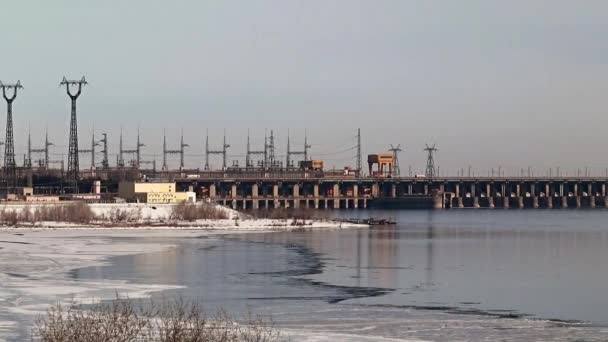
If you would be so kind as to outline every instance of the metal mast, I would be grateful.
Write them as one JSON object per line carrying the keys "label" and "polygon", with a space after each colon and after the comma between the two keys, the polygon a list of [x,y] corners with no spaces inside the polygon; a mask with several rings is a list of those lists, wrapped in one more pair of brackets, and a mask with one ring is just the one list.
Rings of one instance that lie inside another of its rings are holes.
{"label": "metal mast", "polygon": [[40,148],[32,148],[30,140],[30,135],[28,131],[28,161],[29,167],[32,167],[32,153],[44,153],[44,159],[38,159],[37,162],[39,167],[43,167],[48,169],[50,163],[49,152],[49,147],[55,145],[49,141],[48,136],[48,128],[45,134],[45,138],[44,147]]}
{"label": "metal mast", "polygon": [[108,145],[107,135],[106,133],[102,133],[103,138],[99,141],[103,144],[103,150],[100,152],[103,154],[102,167],[105,170],[109,169],[108,150],[108,148],[107,143]]}
{"label": "metal mast", "polygon": [[189,147],[189,145],[184,143],[184,140],[183,129],[181,130],[180,141],[180,170],[183,170],[185,167],[185,155],[184,150],[185,152],[185,147]]}
{"label": "metal mast", "polygon": [[48,170],[50,160],[49,155],[49,147],[54,145],[53,143],[49,141],[48,136],[48,129],[47,127],[45,134],[45,143],[44,154],[45,162],[44,160],[45,165],[44,165]]}
{"label": "metal mast", "polygon": [[209,142],[208,129],[206,134],[205,151],[205,163],[204,168],[205,170],[209,170]]}
{"label": "metal mast", "polygon": [[31,154],[32,150],[31,145],[31,130],[28,124],[28,143],[27,141],[28,151],[26,161],[24,166],[30,168],[32,167],[32,159]]}
{"label": "metal mast", "polygon": [[227,163],[227,148],[228,148],[231,146],[226,143],[226,133],[224,129],[223,143],[223,147],[222,145],[223,151],[222,149],[223,163],[223,169],[226,169]]}
{"label": "metal mast", "polygon": [[136,156],[136,168],[138,169],[140,168],[141,154],[141,147],[144,146],[140,141],[140,130],[138,125],[137,133],[136,152],[135,150]]}
{"label": "metal mast", "polygon": [[167,157],[166,159],[167,152],[166,135],[166,131],[167,130],[163,129],[163,164],[161,170],[163,171],[167,171],[168,167],[167,166]]}
{"label": "metal mast", "polygon": [[[263,167],[267,166],[266,165],[266,148],[263,149],[265,150],[251,150],[251,148],[249,131],[248,129],[247,144],[246,164],[246,168],[253,168],[253,163],[252,156],[255,155],[264,155],[264,159],[263,163],[264,163]],[[265,146],[266,144],[266,135],[265,137]]]}
{"label": "metal mast", "polygon": [[[81,93],[83,85],[87,85],[88,84],[83,75],[82,80],[68,80],[64,77],[59,86],[65,85],[67,93],[71,100],[71,113],[70,128],[69,147],[68,162],[67,177],[68,181],[72,182],[76,192],[78,191],[77,185],[79,177],[79,162],[77,122],[76,104],[77,100]],[[71,86],[77,87],[77,91],[75,93],[71,92]]]}
{"label": "metal mast", "polygon": [[291,166],[291,162],[290,158],[291,154],[290,147],[290,133],[288,128],[287,145],[286,162],[286,168],[288,168],[288,170]]}
{"label": "metal mast", "polygon": [[264,166],[263,166],[266,170],[268,167],[268,138],[267,131],[265,128],[264,141],[264,162],[263,160]]}
{"label": "metal mast", "polygon": [[167,154],[179,154],[180,156],[180,171],[184,169],[184,165],[185,163],[184,158],[185,152],[184,154],[185,147],[189,147],[189,145],[184,143],[183,132],[183,128],[181,132],[180,144],[180,148],[177,150],[168,150],[167,148],[165,131],[163,131],[163,164],[162,168],[163,172],[168,170],[167,161]]}
{"label": "metal mast", "polygon": [[100,146],[99,142],[96,141],[95,138],[94,128],[93,128],[91,144],[91,148],[89,149],[85,149],[79,150],[79,153],[90,153],[91,166],[91,170],[95,170],[96,164],[95,162],[96,146]]}
{"label": "metal mast", "polygon": [[290,137],[289,132],[288,130],[287,153],[287,160],[286,158],[287,163],[286,167],[289,168],[293,167],[291,157],[293,155],[302,155],[304,159],[304,161],[308,160],[308,150],[312,146],[308,144],[307,139],[307,132],[305,131],[304,145],[304,149],[301,151],[291,151],[290,144]]}
{"label": "metal mast", "polygon": [[361,175],[362,167],[362,161],[361,142],[361,131],[360,127],[357,131],[357,149],[356,161],[357,165],[356,165],[359,176]]}
{"label": "metal mast", "polygon": [[[4,165],[5,169],[6,185],[8,188],[12,188],[16,186],[16,165],[14,151],[13,129],[12,108],[12,104],[17,96],[18,90],[23,88],[19,80],[16,84],[3,84],[0,80],[0,88],[2,88],[3,96],[7,103],[7,118],[6,131],[5,146]],[[12,90],[12,95],[8,94],[7,90]]]}
{"label": "metal mast", "polygon": [[208,135],[207,133],[205,148],[205,170],[209,170],[209,155],[215,154],[220,155],[222,155],[222,169],[225,170],[227,166],[227,149],[231,146],[226,142],[226,138],[225,129],[224,132],[222,150],[210,150],[209,148],[209,144]]}
{"label": "metal mast", "polygon": [[246,150],[246,154],[245,167],[248,168],[250,167],[250,150],[251,152],[250,143],[250,133],[248,128],[247,139]]}
{"label": "metal mast", "polygon": [[393,167],[392,174],[395,178],[400,176],[400,167],[398,157],[398,153],[402,151],[402,150],[399,143],[396,147],[391,144],[391,148],[388,150],[393,152]]}
{"label": "metal mast", "polygon": [[120,145],[118,160],[119,167],[124,167],[124,154],[134,154],[135,158],[130,161],[131,166],[137,169],[140,169],[141,159],[141,147],[145,146],[145,144],[141,143],[139,130],[138,126],[136,145],[135,149],[123,149],[122,128],[121,131],[119,146]]}
{"label": "metal mast", "polygon": [[119,146],[119,152],[117,166],[120,167],[124,167],[123,145],[123,133],[122,126],[120,131]]}
{"label": "metal mast", "polygon": [[425,174],[426,177],[430,178],[435,177],[436,173],[435,173],[434,152],[438,151],[438,150],[433,143],[432,147],[427,144],[424,145],[426,146],[424,150],[428,152],[426,169]]}
{"label": "metal mast", "polygon": [[305,128],[304,146],[304,151],[303,157],[304,155],[304,161],[306,161],[309,159],[309,155],[308,151],[310,147],[311,149],[311,145],[308,144],[307,134],[307,130]]}

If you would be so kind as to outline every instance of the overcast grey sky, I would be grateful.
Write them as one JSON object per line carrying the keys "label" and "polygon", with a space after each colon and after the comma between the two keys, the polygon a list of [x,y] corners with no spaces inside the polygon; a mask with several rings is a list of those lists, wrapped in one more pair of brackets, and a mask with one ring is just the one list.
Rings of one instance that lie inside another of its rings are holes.
{"label": "overcast grey sky", "polygon": [[[209,128],[211,143],[219,147],[223,128],[227,128],[234,157],[244,155],[247,130],[251,130],[253,142],[261,147],[265,128],[276,130],[283,151],[288,127],[295,141],[301,143],[305,127],[313,144],[312,155],[328,160],[329,165],[353,164],[354,151],[336,153],[354,145],[355,130],[361,126],[365,153],[385,150],[389,144],[400,144],[406,149],[400,156],[402,169],[424,169],[424,142],[436,142],[440,150],[436,159],[442,170],[456,170],[471,164],[482,173],[499,165],[511,171],[532,166],[539,170],[559,166],[564,170],[588,166],[598,172],[608,166],[605,150],[608,92],[608,2],[560,0],[517,1],[348,0],[166,1],[144,0],[117,1],[3,1],[0,13],[2,52],[0,56],[0,80],[8,82],[20,79],[25,87],[14,105],[17,155],[24,153],[29,123],[37,146],[42,143],[45,125],[58,146],[54,152],[66,153],[69,124],[69,100],[58,84],[63,75],[77,79],[84,74],[90,83],[79,100],[80,146],[89,145],[91,126],[108,133],[114,154],[121,124],[126,132],[125,145],[134,146],[136,125],[141,125],[146,154],[161,153],[163,128],[167,129],[171,149],[176,147],[181,127],[191,148],[187,166],[201,166],[205,131]],[[5,124],[3,104],[1,126]]]}

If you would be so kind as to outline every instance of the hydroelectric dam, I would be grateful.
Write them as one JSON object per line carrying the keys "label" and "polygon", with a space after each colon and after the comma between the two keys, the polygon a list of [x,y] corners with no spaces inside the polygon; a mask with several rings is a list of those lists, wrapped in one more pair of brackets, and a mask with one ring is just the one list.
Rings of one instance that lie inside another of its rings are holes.
{"label": "hydroelectric dam", "polygon": [[389,208],[433,208],[437,209],[462,208],[512,208],[516,209],[533,208],[608,208],[608,198],[606,194],[607,177],[435,177],[431,178],[421,177],[380,178],[366,177],[316,177],[305,174],[284,176],[263,173],[257,174],[253,173],[236,175],[214,172],[213,173],[174,178],[179,188],[196,192],[197,197],[239,209],[286,208],[340,209]]}

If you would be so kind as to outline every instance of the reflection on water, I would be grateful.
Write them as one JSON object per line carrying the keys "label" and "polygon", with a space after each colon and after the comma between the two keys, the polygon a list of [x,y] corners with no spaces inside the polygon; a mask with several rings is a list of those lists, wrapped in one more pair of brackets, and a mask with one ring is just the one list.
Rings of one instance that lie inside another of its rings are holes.
{"label": "reflection on water", "polygon": [[[347,302],[369,305],[443,306],[501,312],[507,312],[511,315],[527,314],[539,317],[608,323],[608,297],[604,296],[605,284],[608,284],[608,228],[604,223],[607,211],[550,211],[457,210],[453,211],[425,211],[373,212],[374,216],[396,215],[399,223],[396,227],[381,227],[368,230],[268,234],[245,236],[241,239],[279,244],[300,244],[324,255],[324,272],[310,279],[343,286],[360,286],[393,289],[390,293],[379,297],[359,298]],[[365,212],[350,212],[355,215],[365,215]]]}
{"label": "reflection on water", "polygon": [[124,279],[136,282],[186,285],[185,289],[167,291],[164,296],[177,293],[203,299],[209,307],[222,306],[230,310],[245,311],[252,308],[287,313],[294,315],[318,317],[319,306],[337,302],[346,307],[389,308],[426,308],[461,314],[468,313],[484,314],[493,317],[517,317],[521,315],[568,320],[581,320],[603,324],[608,323],[608,298],[605,294],[608,275],[608,228],[605,224],[606,211],[555,210],[551,211],[455,210],[451,211],[336,212],[339,215],[372,215],[376,217],[394,216],[399,222],[398,226],[367,229],[249,234],[228,236],[220,240],[191,239],[182,241],[178,247],[165,252],[115,258],[112,266],[81,269],[73,273],[76,278]]}
{"label": "reflection on water", "polygon": [[434,253],[433,255],[434,232],[433,215],[436,211],[428,211],[428,222],[427,231],[428,231],[427,238],[427,258],[426,271],[427,269],[426,285],[431,287],[434,282],[433,279],[433,261]]}

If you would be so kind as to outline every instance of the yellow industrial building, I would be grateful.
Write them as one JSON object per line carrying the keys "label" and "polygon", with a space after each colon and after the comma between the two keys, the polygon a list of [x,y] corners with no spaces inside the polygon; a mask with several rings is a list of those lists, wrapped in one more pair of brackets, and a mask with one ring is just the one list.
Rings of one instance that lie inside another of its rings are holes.
{"label": "yellow industrial building", "polygon": [[119,183],[119,197],[129,202],[136,202],[154,204],[190,202],[194,203],[196,200],[196,194],[193,192],[176,192],[176,187],[175,183],[135,182],[129,181]]}

